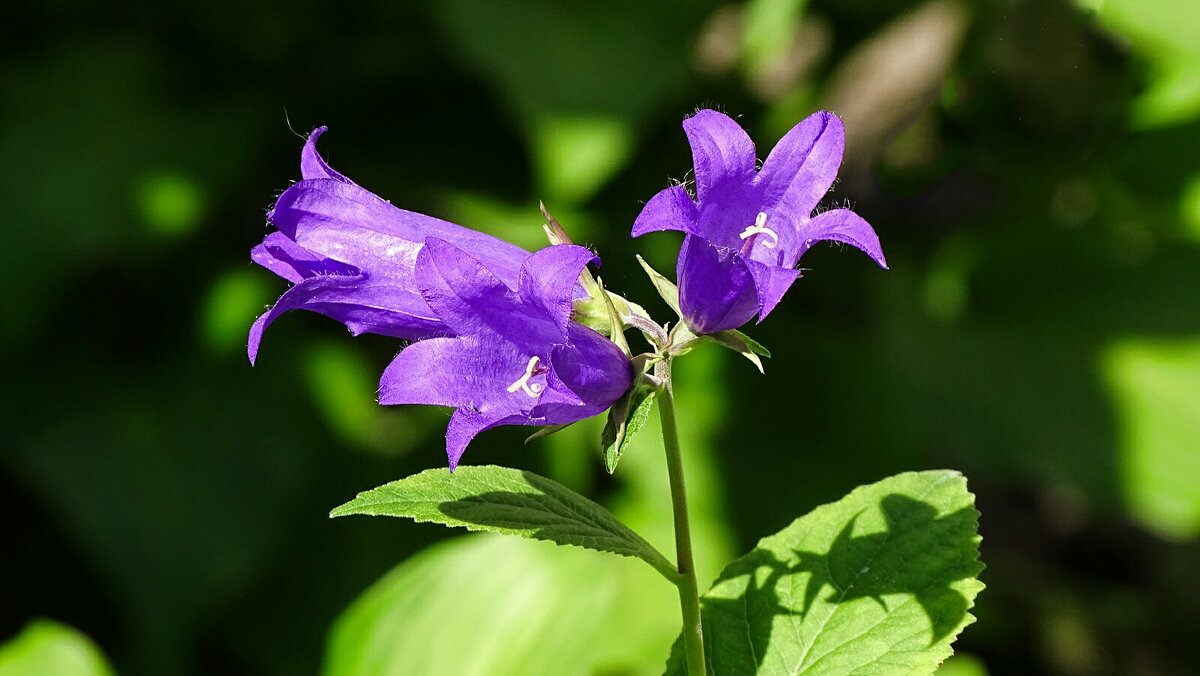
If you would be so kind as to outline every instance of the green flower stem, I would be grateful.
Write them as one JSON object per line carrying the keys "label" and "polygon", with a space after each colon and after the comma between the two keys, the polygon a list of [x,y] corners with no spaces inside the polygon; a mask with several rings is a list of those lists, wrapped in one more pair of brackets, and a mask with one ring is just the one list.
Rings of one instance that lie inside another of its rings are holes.
{"label": "green flower stem", "polygon": [[706,670],[698,586],[693,558],[684,474],[674,406],[671,378],[671,360],[667,358],[655,366],[655,374],[661,381],[658,405],[660,414],[672,499],[676,545],[678,577],[676,583],[679,593],[682,611],[684,644],[689,676],[705,676]]}

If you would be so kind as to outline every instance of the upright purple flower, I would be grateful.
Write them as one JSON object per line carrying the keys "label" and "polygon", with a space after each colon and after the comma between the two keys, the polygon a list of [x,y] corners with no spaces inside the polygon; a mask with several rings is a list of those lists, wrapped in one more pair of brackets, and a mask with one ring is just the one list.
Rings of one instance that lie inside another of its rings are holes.
{"label": "upright purple flower", "polygon": [[430,237],[416,257],[415,280],[425,303],[454,336],[427,338],[405,348],[386,369],[380,382],[380,404],[425,404],[457,407],[447,429],[447,453],[451,470],[455,469],[468,443],[480,432],[499,425],[553,425],[574,422],[604,412],[630,387],[634,373],[629,357],[607,338],[570,320],[575,284],[585,266],[597,257],[584,247],[564,244],[543,248],[525,260],[514,288],[476,257],[445,241]]}
{"label": "upright purple flower", "polygon": [[884,268],[888,267],[875,232],[867,222],[849,209],[834,209],[812,217],[812,211],[834,182],[844,151],[843,123],[831,112],[817,112],[799,123],[780,140],[757,171],[755,148],[747,133],[730,117],[713,110],[702,110],[683,122],[694,159],[695,200],[681,184],[666,188],[648,201],[633,225],[634,237],[656,230],[678,230],[686,233],[677,264],[680,309],[690,329],[702,335],[739,327],[757,314],[760,322],[773,310],[792,283],[799,277],[798,260],[816,241],[839,241],[859,248]]}
{"label": "upright purple flower", "polygon": [[264,331],[273,320],[288,310],[302,309],[320,313],[345,324],[352,334],[373,333],[407,339],[417,339],[446,333],[446,324],[427,307],[414,280],[414,266],[426,237],[436,237],[475,252],[499,278],[513,283],[528,252],[496,238],[418,213],[398,209],[335,171],[318,154],[315,144],[326,127],[319,127],[310,134],[301,155],[302,180],[284,191],[267,218],[277,229],[250,251],[252,260],[294,284],[251,326],[247,354],[254,363]]}

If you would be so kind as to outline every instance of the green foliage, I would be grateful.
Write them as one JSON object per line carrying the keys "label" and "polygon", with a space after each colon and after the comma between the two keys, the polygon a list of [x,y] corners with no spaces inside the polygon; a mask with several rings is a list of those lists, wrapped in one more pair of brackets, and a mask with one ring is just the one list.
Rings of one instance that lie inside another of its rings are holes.
{"label": "green foliage", "polygon": [[611,407],[602,433],[601,444],[606,469],[610,474],[614,472],[618,463],[628,444],[640,430],[649,418],[657,391],[653,388],[635,385]]}
{"label": "green foliage", "polygon": [[679,293],[676,284],[654,269],[641,255],[637,255],[636,258],[658,293],[671,310],[677,315],[682,316],[679,305]]}
{"label": "green foliage", "polygon": [[[701,599],[710,674],[768,673],[772,674],[931,673],[951,652],[950,643],[973,618],[968,612],[983,585],[976,578],[983,566],[978,560],[978,515],[964,478],[952,470],[905,473],[856,489],[840,501],[819,507],[775,535],[763,539],[753,551],[726,567],[713,587]],[[681,645],[677,643],[667,673],[683,674]]]}
{"label": "green foliage", "polygon": [[1122,468],[1124,493],[1134,516],[1146,526],[1168,538],[1186,539],[1200,535],[1200,456],[1197,450],[1200,436],[1200,342],[1193,341],[1183,344],[1160,344],[1141,341],[1127,341],[1115,345],[1108,351],[1106,372],[1121,415]]}
{"label": "green foliage", "polygon": [[754,364],[760,373],[764,373],[764,368],[759,356],[771,357],[770,351],[753,339],[735,328],[713,334],[708,334],[705,338],[721,345],[741,355]]}
{"label": "green foliage", "polygon": [[401,517],[476,530],[509,534],[639,558],[670,578],[674,575],[673,566],[646,541],[623,524],[601,506],[558,483],[530,472],[495,466],[462,466],[452,473],[444,469],[432,469],[359,494],[355,499],[333,510],[331,516],[336,517],[357,514]]}
{"label": "green foliage", "polygon": [[429,549],[399,565],[362,594],[335,622],[328,642],[323,673],[327,676],[406,676],[410,674],[452,674],[456,676],[524,676],[528,674],[588,675],[606,673],[652,676],[671,633],[677,630],[678,614],[674,590],[648,569],[615,557],[603,557],[573,549],[486,535],[460,538]]}
{"label": "green foliage", "polygon": [[101,652],[86,636],[71,628],[53,621],[38,619],[28,624],[19,635],[0,646],[0,676],[110,676],[114,673]]}

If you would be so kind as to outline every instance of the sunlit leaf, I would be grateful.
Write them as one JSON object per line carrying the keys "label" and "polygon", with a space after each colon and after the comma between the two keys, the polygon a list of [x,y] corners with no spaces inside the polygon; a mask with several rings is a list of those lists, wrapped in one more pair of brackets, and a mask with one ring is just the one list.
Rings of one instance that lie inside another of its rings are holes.
{"label": "sunlit leaf", "polygon": [[[712,674],[770,673],[777,674],[929,673],[951,653],[950,643],[973,618],[968,612],[983,585],[975,578],[983,568],[978,559],[978,515],[964,478],[952,470],[905,473],[857,489],[837,502],[821,506],[778,533],[760,541],[753,551],[726,567],[717,582],[701,599],[709,670]],[[667,673],[685,674],[682,651],[677,642]]]}
{"label": "sunlit leaf", "polygon": [[1192,538],[1200,533],[1200,456],[1197,450],[1200,430],[1200,342],[1169,344],[1129,341],[1114,345],[1108,352],[1105,362],[1107,377],[1120,414],[1122,482],[1126,499],[1135,517],[1150,529],[1172,538]]}
{"label": "sunlit leaf", "polygon": [[355,499],[333,510],[330,516],[337,517],[355,514],[403,517],[418,521],[514,535],[639,558],[670,577],[674,567],[649,544],[598,504],[556,482],[536,474],[498,466],[461,466],[454,473],[444,469],[432,469],[359,494]]}
{"label": "sunlit leaf", "polygon": [[52,621],[38,619],[28,624],[19,635],[0,646],[0,676],[109,676],[114,673],[103,654],[88,637],[69,627]]}
{"label": "sunlit leaf", "polygon": [[675,590],[649,570],[612,557],[598,557],[585,552],[492,536],[471,536],[433,547],[395,568],[356,600],[335,623],[327,648],[323,673],[329,676],[406,676],[410,674],[453,674],[457,676],[523,676],[529,674],[584,675],[606,673],[650,676],[657,672],[654,653],[662,651],[663,632],[676,630],[678,619]]}

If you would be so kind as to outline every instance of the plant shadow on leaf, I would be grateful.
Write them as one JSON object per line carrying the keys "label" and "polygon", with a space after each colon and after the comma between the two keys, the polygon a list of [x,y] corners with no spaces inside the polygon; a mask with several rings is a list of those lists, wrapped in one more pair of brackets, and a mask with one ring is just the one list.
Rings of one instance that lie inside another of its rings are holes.
{"label": "plant shadow on leaf", "polygon": [[[755,673],[835,673],[851,667],[840,662],[842,650],[862,641],[893,644],[883,652],[899,649],[919,653],[938,650],[972,620],[967,613],[972,603],[959,587],[984,569],[978,559],[977,512],[972,506],[939,515],[937,507],[906,495],[891,493],[879,500],[878,508],[886,529],[879,532],[854,534],[871,508],[863,508],[849,516],[824,553],[798,548],[777,536],[765,539],[752,552],[727,567],[701,602],[707,651],[710,657],[710,673],[732,673],[754,665]],[[682,665],[679,643],[672,653],[671,667]],[[885,655],[864,656],[868,663],[884,659]],[[851,604],[860,599],[873,599],[874,605]],[[729,635],[735,627],[741,630],[738,638]],[[670,667],[667,673],[683,673]],[[811,531],[807,544],[812,549]]]}
{"label": "plant shadow on leaf", "polygon": [[438,511],[452,519],[493,531],[521,531],[525,537],[639,558],[666,575],[673,574],[673,568],[667,560],[639,535],[632,531],[605,509],[555,482],[531,472],[521,472],[522,480],[537,492],[497,490],[441,502],[437,506]]}

